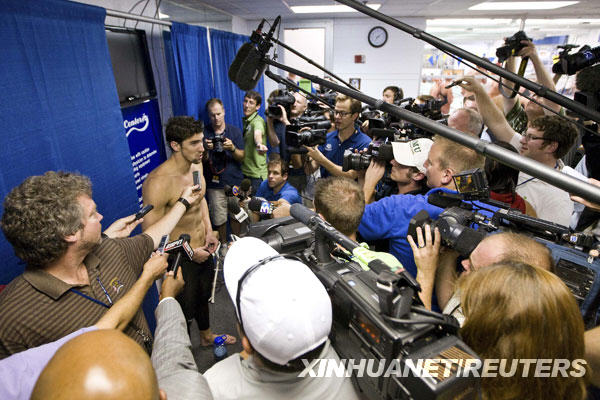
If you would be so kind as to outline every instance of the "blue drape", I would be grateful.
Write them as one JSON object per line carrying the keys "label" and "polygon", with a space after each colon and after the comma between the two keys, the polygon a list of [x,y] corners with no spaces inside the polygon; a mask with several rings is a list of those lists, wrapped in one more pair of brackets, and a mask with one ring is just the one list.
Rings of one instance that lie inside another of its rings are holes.
{"label": "blue drape", "polygon": [[172,22],[170,35],[165,35],[165,51],[169,73],[169,79],[174,115],[189,115],[201,119],[206,120],[204,105],[212,96],[213,90],[207,34],[207,28]]}
{"label": "blue drape", "polygon": [[[233,61],[238,50],[243,44],[249,41],[248,36],[217,30],[210,29],[210,35],[212,62],[215,92],[215,96],[221,99],[224,103],[226,123],[234,125],[241,128],[242,124],[243,110],[242,111],[244,93],[234,83],[229,80],[228,75],[229,66]],[[264,117],[265,102],[264,91],[264,78],[261,78],[254,90],[261,94],[263,98],[259,114]]]}
{"label": "blue drape", "polygon": [[[107,223],[137,210],[137,198],[132,168],[104,29],[105,9],[61,0],[3,0],[0,9],[0,71],[0,122],[2,138],[0,157],[3,165],[0,172],[0,198],[4,198],[9,191],[31,175],[41,174],[48,170],[78,171],[90,177],[93,184],[94,198]],[[0,241],[0,283],[7,283],[23,269],[3,235]]]}

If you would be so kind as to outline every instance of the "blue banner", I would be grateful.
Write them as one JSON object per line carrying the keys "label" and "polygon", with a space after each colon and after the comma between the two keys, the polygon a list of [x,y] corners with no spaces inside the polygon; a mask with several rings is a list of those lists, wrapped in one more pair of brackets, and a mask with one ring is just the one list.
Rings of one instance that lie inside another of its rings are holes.
{"label": "blue banner", "polygon": [[132,164],[139,203],[142,204],[142,185],[149,173],[163,162],[165,158],[155,138],[162,136],[162,129],[157,99],[151,99],[140,104],[122,109],[123,123],[130,150]]}

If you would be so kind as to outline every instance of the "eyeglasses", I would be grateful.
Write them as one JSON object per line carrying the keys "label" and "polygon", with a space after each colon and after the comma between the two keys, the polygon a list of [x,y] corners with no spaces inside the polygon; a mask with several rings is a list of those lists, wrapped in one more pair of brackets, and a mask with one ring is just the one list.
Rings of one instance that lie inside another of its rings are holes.
{"label": "eyeglasses", "polygon": [[340,115],[341,117],[345,117],[352,114],[352,112],[345,111],[339,110],[334,110],[334,115]]}
{"label": "eyeglasses", "polygon": [[285,259],[294,260],[299,262],[303,261],[298,257],[293,255],[283,254],[278,254],[266,258],[258,262],[252,266],[247,269],[238,281],[237,291],[236,298],[236,303],[238,314],[238,318],[240,325],[243,330],[243,325],[240,305],[241,301],[241,289],[245,280],[247,279],[247,277],[260,267],[272,261],[280,259]]}
{"label": "eyeglasses", "polygon": [[523,136],[526,141],[537,140],[548,140],[543,137],[535,136],[534,136],[531,134],[527,134]]}

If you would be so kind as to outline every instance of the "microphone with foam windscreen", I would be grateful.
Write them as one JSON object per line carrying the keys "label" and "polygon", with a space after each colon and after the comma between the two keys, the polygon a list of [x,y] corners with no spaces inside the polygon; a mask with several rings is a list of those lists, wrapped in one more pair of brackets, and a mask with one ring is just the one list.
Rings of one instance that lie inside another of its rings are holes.
{"label": "microphone with foam windscreen", "polygon": [[228,76],[231,81],[236,82],[237,76],[240,70],[241,65],[245,61],[249,54],[250,50],[254,49],[254,45],[251,43],[244,43],[240,48],[237,53],[232,63],[229,68],[228,72]]}
{"label": "microphone with foam windscreen", "polygon": [[238,73],[233,81],[241,90],[246,91],[254,89],[266,69],[266,64],[263,59],[264,55],[259,50],[252,46],[244,60],[239,67]]}
{"label": "microphone with foam windscreen", "polygon": [[270,202],[265,199],[261,197],[252,197],[248,205],[248,209],[259,214],[261,218],[271,218],[273,214],[274,206]]}

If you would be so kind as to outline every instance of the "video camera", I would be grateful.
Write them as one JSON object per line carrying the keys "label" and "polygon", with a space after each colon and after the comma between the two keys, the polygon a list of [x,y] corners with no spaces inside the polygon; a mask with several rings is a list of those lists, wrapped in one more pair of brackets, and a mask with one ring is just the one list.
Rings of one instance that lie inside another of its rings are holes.
{"label": "video camera", "polygon": [[291,124],[286,127],[286,143],[288,147],[288,152],[295,154],[302,154],[307,152],[302,146],[307,146],[311,147],[319,145],[325,144],[327,132],[331,126],[330,120],[325,115],[318,115],[316,116],[302,116],[291,121]]}
{"label": "video camera", "polygon": [[593,48],[587,45],[582,46],[576,53],[569,54],[571,50],[578,46],[572,45],[568,45],[564,46],[559,46],[564,49],[559,53],[559,57],[556,63],[552,67],[552,73],[572,75],[584,68],[600,62],[600,46]]}
{"label": "video camera", "polygon": [[[429,194],[428,203],[445,209],[434,222],[426,211],[421,211],[412,218],[409,224],[408,234],[416,238],[416,228],[429,224],[432,229],[438,227],[444,245],[455,250],[463,257],[467,258],[476,247],[490,232],[511,230],[530,233],[535,240],[544,244],[549,248],[556,263],[556,273],[571,290],[579,304],[587,328],[596,326],[598,322],[598,311],[600,304],[600,260],[588,256],[587,252],[598,247],[593,236],[579,232],[573,232],[567,227],[525,215],[503,203],[489,199],[489,189],[483,172],[478,169],[464,172],[453,177],[459,193],[436,192]],[[494,210],[486,210],[476,204],[470,203],[474,199],[500,208]]]}
{"label": "video camera", "polygon": [[[321,281],[330,294],[333,310],[333,322],[330,339],[340,359],[360,361],[365,364],[383,365],[381,373],[357,375],[355,369],[348,368],[354,383],[367,399],[389,399],[393,398],[430,399],[452,398],[473,399],[478,395],[479,379],[473,374],[467,377],[459,377],[458,373],[469,361],[478,359],[477,355],[457,337],[457,324],[453,318],[429,311],[422,307],[417,295],[418,283],[404,271],[399,274],[391,273],[388,266],[380,260],[364,253],[365,249],[332,227],[315,213],[298,204],[293,204],[290,211],[293,217],[281,218],[250,225],[249,235],[260,238],[280,252],[292,252],[304,261]],[[355,257],[359,257],[369,265],[369,270],[362,269],[356,262],[333,258],[330,253],[339,245]],[[429,375],[415,366],[423,359],[446,360],[445,365],[438,361]],[[397,374],[384,372],[390,370],[391,365],[397,365]]]}
{"label": "video camera", "polygon": [[295,102],[295,97],[289,91],[284,91],[278,95],[271,97],[269,100],[270,103],[267,109],[266,116],[273,118],[279,118],[282,116],[282,112],[279,106],[281,105],[285,110],[289,118],[291,111],[291,107]]}
{"label": "video camera", "polygon": [[526,46],[520,42],[524,40],[529,41],[533,40],[527,36],[524,31],[519,31],[510,37],[505,39],[505,45],[496,49],[496,55],[498,59],[498,62],[502,63],[512,56],[516,54]]}

